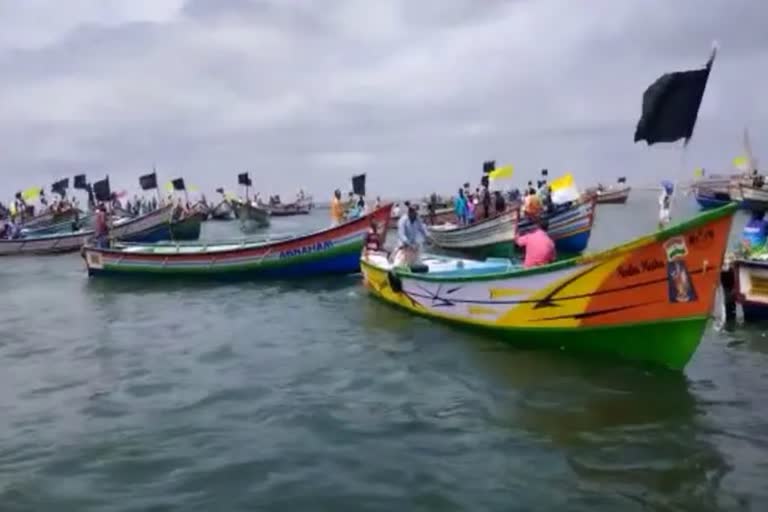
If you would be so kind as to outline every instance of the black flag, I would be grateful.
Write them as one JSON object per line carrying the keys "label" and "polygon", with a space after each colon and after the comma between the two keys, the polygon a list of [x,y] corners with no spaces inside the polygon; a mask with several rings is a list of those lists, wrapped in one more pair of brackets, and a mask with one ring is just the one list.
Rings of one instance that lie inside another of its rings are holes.
{"label": "black flag", "polygon": [[364,172],[363,174],[357,175],[352,177],[352,181],[353,193],[360,196],[366,196],[366,175]]}
{"label": "black flag", "polygon": [[548,169],[542,169],[541,171],[541,175],[544,176],[548,176]]}
{"label": "black flag", "polygon": [[484,162],[483,163],[483,174],[488,174],[494,171],[495,169],[495,161],[486,161]]}
{"label": "black flag", "polygon": [[178,178],[171,181],[172,185],[175,191],[184,191],[185,189],[185,183],[183,178]]}
{"label": "black flag", "polygon": [[95,198],[93,190],[93,186],[90,184],[86,184],[86,190],[88,194],[88,204],[92,209],[95,205]]}
{"label": "black flag", "polygon": [[112,199],[112,195],[108,176],[105,179],[94,183],[93,186],[93,193],[96,200],[101,201],[108,201]]}
{"label": "black flag", "polygon": [[224,189],[220,187],[221,188],[217,188],[215,191],[220,194],[224,194]]}
{"label": "black flag", "polygon": [[250,187],[252,184],[252,182],[247,172],[238,175],[238,184],[244,186]]}
{"label": "black flag", "polygon": [[684,137],[686,145],[692,135],[712,65],[717,51],[713,50],[711,57],[703,69],[669,73],[663,75],[647,88],[643,95],[641,117],[638,123],[634,137],[635,142],[645,140],[649,146],[658,142],[671,143]]}
{"label": "black flag", "polygon": [[145,175],[139,177],[139,182],[141,189],[145,191],[148,190],[157,189],[157,179],[156,172],[152,172],[152,173]]}
{"label": "black flag", "polygon": [[64,196],[69,186],[69,178],[65,178],[56,182],[51,185],[51,192],[56,193],[62,196]]}
{"label": "black flag", "polygon": [[73,188],[81,190],[87,190],[88,186],[86,176],[85,174],[75,175],[73,181]]}
{"label": "black flag", "polygon": [[626,177],[619,177],[617,181],[617,183],[622,184],[626,183]]}

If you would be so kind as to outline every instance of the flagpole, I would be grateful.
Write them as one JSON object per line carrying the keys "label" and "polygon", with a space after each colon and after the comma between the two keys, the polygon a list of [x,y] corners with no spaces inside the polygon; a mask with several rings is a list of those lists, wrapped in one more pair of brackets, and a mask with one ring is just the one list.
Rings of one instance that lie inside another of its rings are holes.
{"label": "flagpole", "polygon": [[162,197],[160,193],[157,177],[156,165],[154,163],[153,166],[153,173],[155,176],[155,188],[156,194],[158,201],[158,208],[162,207]]}

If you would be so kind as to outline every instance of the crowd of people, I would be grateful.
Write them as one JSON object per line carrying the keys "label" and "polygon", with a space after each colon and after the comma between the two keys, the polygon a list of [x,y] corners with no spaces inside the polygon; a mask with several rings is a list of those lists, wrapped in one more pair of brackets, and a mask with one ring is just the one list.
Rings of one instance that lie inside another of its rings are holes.
{"label": "crowd of people", "polygon": [[[551,188],[540,181],[538,191],[530,183],[523,196],[522,207],[523,214],[534,220],[534,227],[527,234],[515,236],[515,243],[525,251],[523,266],[527,268],[552,262],[556,258],[555,244],[547,232],[548,226],[544,214],[554,208],[551,198]],[[418,206],[406,201],[404,214],[397,204],[392,214],[397,220],[397,244],[391,255],[392,265],[413,268],[419,266],[422,247],[429,237]],[[487,186],[479,187],[472,194],[468,183],[465,183],[453,200],[454,213],[459,225],[466,225],[507,211],[508,204],[519,202],[521,195],[519,191],[513,191],[506,196],[499,191],[490,192]],[[341,192],[336,190],[331,205],[331,215],[334,226],[350,218],[345,216],[351,209],[345,210],[341,197]],[[381,251],[381,237],[373,219],[365,241],[365,251]],[[433,193],[427,205],[427,215],[433,222],[439,204],[437,196]],[[356,210],[364,210],[364,200],[361,196]],[[350,201],[354,200],[354,196],[350,193]]]}

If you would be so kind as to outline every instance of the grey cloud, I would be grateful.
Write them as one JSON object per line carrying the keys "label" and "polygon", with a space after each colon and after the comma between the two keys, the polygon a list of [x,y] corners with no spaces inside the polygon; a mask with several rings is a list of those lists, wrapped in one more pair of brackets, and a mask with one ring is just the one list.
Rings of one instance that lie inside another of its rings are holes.
{"label": "grey cloud", "polygon": [[208,189],[234,181],[235,173],[248,168],[266,191],[287,193],[302,185],[321,195],[346,183],[353,172],[368,171],[371,188],[386,194],[437,189],[451,191],[459,183],[477,177],[481,161],[490,158],[514,163],[523,182],[546,166],[554,172],[571,170],[583,184],[620,175],[646,184],[677,170],[680,158],[674,150],[631,143],[643,91],[660,73],[703,65],[714,38],[722,45],[688,157],[691,166],[724,167],[739,150],[742,127],[749,125],[758,154],[768,115],[760,86],[768,59],[768,46],[760,26],[768,10],[763,2],[707,2],[654,0],[573,2],[562,0],[453,0],[425,2],[190,0],[176,10],[176,0],[164,0],[144,17],[136,3],[120,20],[110,20],[106,12],[71,14],[52,0],[45,7],[51,15],[73,16],[60,26],[72,26],[52,41],[32,46],[0,42],[0,163],[5,183],[12,189],[86,170],[97,176],[107,172],[122,186],[135,187],[136,176],[156,163],[165,174],[182,175]]}

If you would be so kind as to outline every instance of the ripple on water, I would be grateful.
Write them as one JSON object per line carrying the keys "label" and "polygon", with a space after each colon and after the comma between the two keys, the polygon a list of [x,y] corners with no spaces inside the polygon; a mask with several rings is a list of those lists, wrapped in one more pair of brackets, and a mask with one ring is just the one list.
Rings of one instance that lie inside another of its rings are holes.
{"label": "ripple on water", "polygon": [[[760,329],[709,330],[685,375],[575,358],[559,353],[512,350],[502,344],[403,313],[367,298],[358,277],[297,283],[218,285],[127,281],[116,283],[84,279],[81,259],[77,258],[15,260],[13,274],[0,269],[3,282],[15,290],[0,310],[0,452],[0,510],[58,511],[239,510],[427,511],[466,510],[764,510],[768,504],[768,417],[768,346]],[[622,230],[637,224],[630,206],[611,210],[612,222],[628,211]],[[611,223],[596,227],[596,244],[610,240]],[[226,230],[225,224],[205,226],[205,230]]]}

